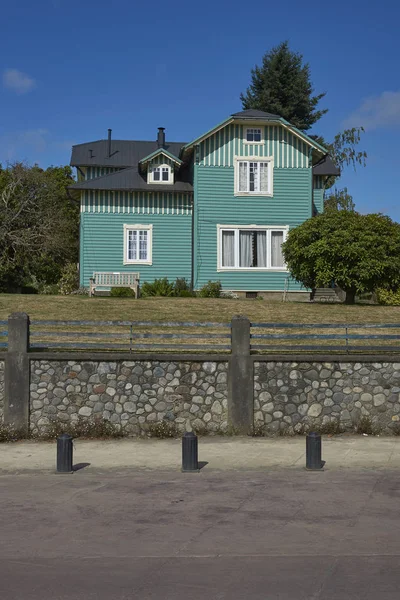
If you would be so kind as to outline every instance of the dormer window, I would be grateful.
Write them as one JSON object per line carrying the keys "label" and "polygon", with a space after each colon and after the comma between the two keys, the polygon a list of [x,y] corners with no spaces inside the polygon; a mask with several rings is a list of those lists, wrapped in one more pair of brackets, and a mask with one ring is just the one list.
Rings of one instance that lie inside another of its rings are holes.
{"label": "dormer window", "polygon": [[246,131],[245,137],[245,141],[249,143],[262,143],[262,132],[261,128],[247,128]]}
{"label": "dormer window", "polygon": [[158,165],[156,166],[152,166],[150,170],[150,174],[149,183],[153,183],[168,184],[173,183],[173,177],[170,165]]}

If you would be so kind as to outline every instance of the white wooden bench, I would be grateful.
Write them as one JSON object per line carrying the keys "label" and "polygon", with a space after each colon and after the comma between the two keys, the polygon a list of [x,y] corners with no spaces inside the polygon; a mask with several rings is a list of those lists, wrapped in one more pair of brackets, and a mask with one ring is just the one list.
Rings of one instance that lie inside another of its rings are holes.
{"label": "white wooden bench", "polygon": [[125,272],[126,273],[116,272],[95,272],[90,280],[89,296],[93,296],[95,292],[99,288],[105,288],[120,287],[131,288],[135,293],[135,298],[139,298],[139,273]]}

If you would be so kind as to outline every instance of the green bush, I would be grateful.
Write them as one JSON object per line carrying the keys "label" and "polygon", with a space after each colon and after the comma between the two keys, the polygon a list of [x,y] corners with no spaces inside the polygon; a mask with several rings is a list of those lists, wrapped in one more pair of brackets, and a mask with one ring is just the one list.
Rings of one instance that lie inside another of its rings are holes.
{"label": "green bush", "polygon": [[110,296],[116,298],[135,298],[135,292],[131,288],[117,287],[112,287],[110,291]]}
{"label": "green bush", "polygon": [[200,290],[198,293],[198,296],[204,298],[219,298],[221,295],[221,283],[222,282],[218,281],[213,282],[209,280]]}
{"label": "green bush", "polygon": [[60,293],[59,285],[57,284],[45,284],[39,288],[39,293],[45,295],[59,295]]}
{"label": "green bush", "polygon": [[174,294],[178,297],[186,297],[184,298],[192,297],[196,297],[196,293],[189,290],[180,290],[179,293]]}
{"label": "green bush", "polygon": [[376,291],[376,295],[378,303],[382,305],[387,305],[400,306],[400,290],[395,291],[383,289],[379,289]]}
{"label": "green bush", "polygon": [[169,297],[174,296],[174,283],[169,282],[167,278],[163,278],[161,279],[157,279],[152,283],[148,282],[144,282],[141,288],[141,297],[151,297],[158,296]]}
{"label": "green bush", "polygon": [[79,288],[79,275],[77,267],[75,263],[67,263],[62,270],[62,274],[58,284],[60,294],[64,295],[68,295],[70,294]]}

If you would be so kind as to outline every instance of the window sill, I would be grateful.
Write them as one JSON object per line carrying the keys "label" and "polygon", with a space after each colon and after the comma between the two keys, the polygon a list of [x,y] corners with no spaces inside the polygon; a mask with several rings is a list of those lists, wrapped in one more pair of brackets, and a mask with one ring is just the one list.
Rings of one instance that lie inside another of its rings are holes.
{"label": "window sill", "polygon": [[123,263],[125,266],[134,265],[152,265],[152,261],[124,261]]}
{"label": "window sill", "polygon": [[234,194],[235,197],[245,197],[249,196],[264,197],[273,197],[273,193],[271,192],[241,192],[235,191]]}
{"label": "window sill", "polygon": [[247,145],[262,145],[264,144],[264,140],[258,141],[251,141],[243,140],[243,143]]}
{"label": "window sill", "polygon": [[288,273],[288,270],[284,267],[228,267],[219,267],[216,272],[281,272]]}

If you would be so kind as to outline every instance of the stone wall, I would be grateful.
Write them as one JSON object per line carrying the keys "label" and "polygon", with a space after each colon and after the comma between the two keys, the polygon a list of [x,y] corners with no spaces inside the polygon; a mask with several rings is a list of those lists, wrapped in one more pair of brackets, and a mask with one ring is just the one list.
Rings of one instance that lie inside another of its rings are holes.
{"label": "stone wall", "polygon": [[116,362],[31,360],[30,408],[30,426],[33,431],[43,431],[51,421],[74,422],[80,417],[87,418],[101,416],[121,428],[127,433],[138,434],[152,424],[165,420],[175,424],[178,430],[184,431],[188,420],[193,427],[211,432],[224,431],[227,427],[227,362],[198,362],[122,361]]}
{"label": "stone wall", "polygon": [[4,369],[5,364],[4,361],[0,361],[0,422],[4,421],[3,420],[4,414]]}
{"label": "stone wall", "polygon": [[376,362],[312,362],[254,362],[254,426],[265,426],[266,431],[272,433],[282,430],[290,433],[301,431],[305,426],[320,425],[339,421],[344,430],[350,430],[365,416],[383,433],[393,433],[393,429],[399,427],[400,413],[400,363]]}

